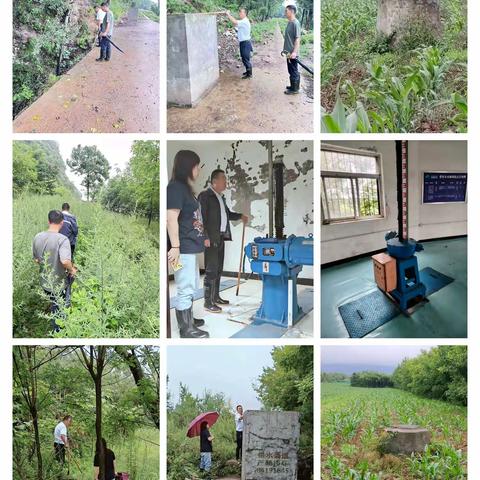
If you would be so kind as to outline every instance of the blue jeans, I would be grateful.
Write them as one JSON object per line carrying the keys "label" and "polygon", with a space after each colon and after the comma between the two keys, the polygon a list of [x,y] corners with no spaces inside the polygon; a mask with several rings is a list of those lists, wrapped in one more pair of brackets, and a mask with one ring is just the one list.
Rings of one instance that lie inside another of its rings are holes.
{"label": "blue jeans", "polygon": [[110,59],[111,53],[111,45],[108,39],[112,37],[106,36],[108,37],[99,37],[101,38],[100,45],[100,57],[106,59]]}
{"label": "blue jeans", "polygon": [[176,309],[181,311],[190,309],[192,307],[194,295],[198,284],[198,278],[199,272],[196,254],[180,254],[179,259],[179,263],[183,265],[183,267],[175,272],[174,273],[174,277],[177,289],[177,305]]}
{"label": "blue jeans", "polygon": [[212,453],[210,452],[201,452],[200,463],[200,470],[205,470],[203,471],[209,472],[211,468],[212,462]]}

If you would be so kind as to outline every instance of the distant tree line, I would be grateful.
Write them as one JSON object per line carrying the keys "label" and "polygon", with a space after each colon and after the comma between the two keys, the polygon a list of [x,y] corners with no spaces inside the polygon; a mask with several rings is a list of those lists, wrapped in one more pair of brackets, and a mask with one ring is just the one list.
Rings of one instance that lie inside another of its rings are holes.
{"label": "distant tree line", "polygon": [[415,358],[405,359],[396,369],[392,377],[395,387],[425,397],[443,400],[456,404],[467,405],[467,377],[468,363],[466,346],[438,346],[429,351],[425,351]]}
{"label": "distant tree line", "polygon": [[348,380],[349,376],[343,373],[335,372],[322,372],[321,375],[321,382],[324,383],[333,383],[344,382]]}
{"label": "distant tree line", "polygon": [[394,387],[393,382],[391,376],[382,373],[370,371],[365,371],[356,373],[358,372],[353,373],[350,379],[351,385],[353,387],[382,388]]}

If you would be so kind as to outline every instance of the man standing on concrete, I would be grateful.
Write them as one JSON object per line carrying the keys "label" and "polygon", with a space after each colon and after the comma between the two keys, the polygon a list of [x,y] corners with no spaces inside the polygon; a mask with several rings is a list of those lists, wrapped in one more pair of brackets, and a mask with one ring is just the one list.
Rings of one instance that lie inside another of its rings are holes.
{"label": "man standing on concrete", "polygon": [[103,2],[101,5],[101,9],[105,14],[101,25],[100,40],[100,56],[96,61],[109,61],[111,56],[111,45],[110,40],[113,36],[114,22],[114,17],[112,12],[110,11],[108,2]]}
{"label": "man standing on concrete", "polygon": [[96,8],[96,18],[95,18],[97,26],[97,47],[100,47],[100,36],[102,23],[105,16],[105,12],[102,10],[101,5],[98,5],[94,8]]}
{"label": "man standing on concrete", "polygon": [[54,430],[54,452],[56,460],[63,465],[65,462],[65,457],[66,451],[69,447],[68,430],[72,422],[72,415],[66,415],[61,422],[57,424]]}
{"label": "man standing on concrete", "polygon": [[246,70],[241,78],[245,79],[252,78],[252,65],[251,58],[253,50],[251,39],[251,27],[250,22],[247,16],[248,14],[247,9],[243,7],[239,9],[239,16],[240,20],[235,19],[228,10],[225,12],[232,24],[237,27],[237,33],[242,61]]}
{"label": "man standing on concrete", "polygon": [[288,95],[299,93],[300,85],[300,74],[298,68],[298,63],[297,58],[299,53],[301,36],[301,27],[300,23],[296,18],[296,13],[297,9],[295,5],[288,5],[285,10],[285,15],[288,20],[288,23],[285,31],[283,51],[287,54],[287,66],[290,79],[290,86],[287,87],[284,93]]}
{"label": "man standing on concrete", "polygon": [[204,254],[205,264],[204,293],[204,308],[213,313],[220,313],[223,309],[217,305],[228,305],[229,301],[222,299],[219,294],[220,281],[223,270],[225,241],[232,241],[230,226],[230,220],[242,220],[245,224],[248,220],[248,216],[240,213],[231,212],[226,204],[225,198],[223,194],[227,186],[227,179],[224,171],[220,169],[215,169],[211,175],[211,184],[209,188],[200,193],[198,198],[200,202],[205,232],[205,250]]}
{"label": "man standing on concrete", "polygon": [[62,204],[62,213],[64,218],[62,227],[59,232],[61,234],[67,237],[69,241],[71,250],[71,257],[73,262],[74,253],[77,240],[78,232],[78,226],[77,221],[75,216],[70,213],[70,205],[66,202]]}
{"label": "man standing on concrete", "polygon": [[243,431],[244,427],[243,420],[243,406],[239,404],[236,408],[235,418],[236,430],[236,460],[240,462],[242,455]]}
{"label": "man standing on concrete", "polygon": [[36,235],[33,241],[33,258],[36,263],[40,265],[40,281],[41,285],[51,302],[50,311],[53,315],[52,322],[52,327],[54,331],[59,331],[59,328],[55,321],[55,317],[60,309],[59,302],[61,298],[67,308],[70,304],[70,294],[71,284],[77,272],[77,270],[72,261],[70,243],[67,237],[59,233],[63,225],[63,215],[61,211],[57,210],[51,210],[48,215],[48,219],[49,227],[47,231],[41,232]]}

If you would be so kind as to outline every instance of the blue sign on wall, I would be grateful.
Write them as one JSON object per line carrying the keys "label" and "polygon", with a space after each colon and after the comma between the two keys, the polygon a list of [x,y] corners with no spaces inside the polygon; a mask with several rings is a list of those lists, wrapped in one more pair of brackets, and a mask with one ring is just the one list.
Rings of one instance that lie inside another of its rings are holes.
{"label": "blue sign on wall", "polygon": [[466,201],[467,183],[467,173],[447,172],[424,172],[423,183],[423,203],[457,203]]}

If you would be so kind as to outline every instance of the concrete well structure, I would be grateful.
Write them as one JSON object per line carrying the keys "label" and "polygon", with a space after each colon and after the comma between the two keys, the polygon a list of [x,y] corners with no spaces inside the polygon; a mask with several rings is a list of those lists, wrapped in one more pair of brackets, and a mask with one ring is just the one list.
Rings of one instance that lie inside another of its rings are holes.
{"label": "concrete well structure", "polygon": [[300,434],[299,412],[267,411],[245,411],[244,416],[244,428],[242,454],[242,480],[297,480],[297,453]]}
{"label": "concrete well structure", "polygon": [[167,100],[169,106],[193,107],[215,86],[219,78],[219,66],[216,15],[204,14],[177,14],[167,16]]}
{"label": "concrete well structure", "polygon": [[387,437],[384,443],[384,450],[386,453],[410,455],[410,454],[418,452],[423,452],[425,448],[431,441],[431,434],[427,429],[414,425],[399,425],[391,427],[385,429]]}
{"label": "concrete well structure", "polygon": [[441,24],[439,4],[441,0],[378,0],[377,25],[377,32],[390,37],[395,32],[401,37],[401,31],[406,29],[409,23],[421,21],[434,34],[440,34],[442,28]]}

